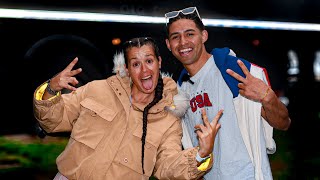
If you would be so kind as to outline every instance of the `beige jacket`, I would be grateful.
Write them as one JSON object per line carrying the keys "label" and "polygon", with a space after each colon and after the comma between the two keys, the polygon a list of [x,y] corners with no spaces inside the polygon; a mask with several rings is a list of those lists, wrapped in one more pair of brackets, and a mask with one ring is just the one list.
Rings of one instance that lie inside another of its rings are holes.
{"label": "beige jacket", "polygon": [[65,149],[58,157],[56,161],[59,172],[69,179],[96,180],[121,179],[147,179],[153,174],[159,179],[196,179],[206,173],[197,169],[195,157],[197,152],[196,148],[191,148],[182,152],[181,146],[182,129],[180,119],[172,114],[165,110],[165,107],[173,105],[173,97],[177,92],[176,84],[170,77],[164,77],[164,85],[163,99],[149,110],[144,162],[145,175],[142,174],[141,158],[142,114],[144,106],[140,104],[130,104],[130,95],[131,92],[129,78],[115,75],[105,80],[98,80],[90,82],[71,93],[67,94],[63,94],[51,100],[37,100],[34,97],[34,113],[41,126],[48,132],[54,132],[71,131],[71,136]]}

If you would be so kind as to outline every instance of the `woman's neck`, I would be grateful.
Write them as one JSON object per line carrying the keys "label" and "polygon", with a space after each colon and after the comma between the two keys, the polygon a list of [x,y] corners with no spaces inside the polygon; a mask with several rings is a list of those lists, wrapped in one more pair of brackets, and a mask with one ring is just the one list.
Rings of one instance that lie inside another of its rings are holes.
{"label": "woman's neck", "polygon": [[136,92],[132,90],[131,94],[132,102],[134,103],[145,104],[149,104],[154,98],[155,94],[154,92],[150,94],[146,94],[139,91],[136,91]]}

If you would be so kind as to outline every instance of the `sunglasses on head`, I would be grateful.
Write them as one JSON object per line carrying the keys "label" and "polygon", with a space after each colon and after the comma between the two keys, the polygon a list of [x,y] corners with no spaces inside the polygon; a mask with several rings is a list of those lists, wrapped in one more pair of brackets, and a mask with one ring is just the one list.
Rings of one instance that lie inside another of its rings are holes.
{"label": "sunglasses on head", "polygon": [[173,11],[172,11],[165,14],[166,21],[166,25],[168,24],[169,20],[176,17],[181,13],[185,15],[192,14],[195,12],[196,12],[196,14],[201,20],[201,18],[198,11],[196,7],[189,7],[181,10]]}
{"label": "sunglasses on head", "polygon": [[125,48],[133,46],[141,46],[145,44],[150,41],[150,42],[154,43],[154,40],[150,37],[142,37],[138,38],[134,38],[130,40],[125,42],[124,45]]}

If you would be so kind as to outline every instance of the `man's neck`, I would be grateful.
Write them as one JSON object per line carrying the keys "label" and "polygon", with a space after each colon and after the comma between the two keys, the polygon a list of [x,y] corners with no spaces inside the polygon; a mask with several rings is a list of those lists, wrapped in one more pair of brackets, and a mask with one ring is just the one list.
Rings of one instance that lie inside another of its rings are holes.
{"label": "man's neck", "polygon": [[212,55],[211,54],[206,52],[207,53],[203,53],[203,55],[201,55],[199,59],[194,63],[189,65],[186,65],[184,66],[188,72],[190,76],[191,77],[195,75],[196,73],[200,71],[200,70],[205,64]]}

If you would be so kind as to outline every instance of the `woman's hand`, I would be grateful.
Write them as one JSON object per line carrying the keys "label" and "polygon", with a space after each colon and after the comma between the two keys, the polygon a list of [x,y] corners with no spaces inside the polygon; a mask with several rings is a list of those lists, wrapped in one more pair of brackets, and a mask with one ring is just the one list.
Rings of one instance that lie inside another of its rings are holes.
{"label": "woman's hand", "polygon": [[219,110],[219,111],[212,121],[211,124],[208,120],[208,118],[205,110],[203,107],[202,112],[202,119],[204,123],[205,124],[199,124],[195,125],[195,131],[197,134],[199,141],[199,146],[200,148],[198,152],[200,156],[201,157],[205,157],[211,154],[213,150],[214,143],[216,135],[221,126],[218,122],[223,113],[223,110]]}
{"label": "woman's hand", "polygon": [[76,87],[73,87],[79,83],[77,79],[74,76],[78,74],[83,70],[80,68],[73,70],[72,70],[75,65],[78,61],[78,60],[77,56],[66,68],[51,79],[50,84],[51,89],[55,91],[60,91],[65,88],[70,90],[72,91],[76,90]]}

